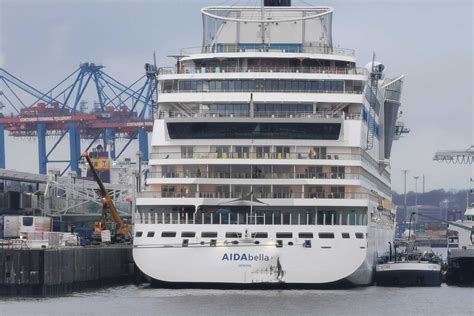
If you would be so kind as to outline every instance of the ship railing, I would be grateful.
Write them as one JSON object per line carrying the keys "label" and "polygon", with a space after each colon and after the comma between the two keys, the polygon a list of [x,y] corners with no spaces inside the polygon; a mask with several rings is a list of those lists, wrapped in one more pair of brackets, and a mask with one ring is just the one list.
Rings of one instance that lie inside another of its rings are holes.
{"label": "ship railing", "polygon": [[180,52],[182,56],[197,54],[208,54],[231,53],[258,52],[300,53],[313,54],[338,55],[355,57],[355,49],[350,49],[320,45],[283,45],[261,44],[248,45],[248,44],[243,45],[229,44],[217,44],[219,45],[193,47],[180,49]]}
{"label": "ship railing", "polygon": [[257,87],[259,88],[239,89],[232,88],[224,89],[225,88],[208,90],[202,89],[203,90],[191,89],[187,90],[171,89],[164,89],[159,92],[161,93],[226,93],[230,92],[235,93],[272,93],[305,93],[328,94],[355,94],[359,95],[363,94],[363,90],[323,90],[301,89],[267,89],[264,87]]}
{"label": "ship railing", "polygon": [[259,151],[237,152],[229,152],[196,151],[192,152],[170,151],[160,153],[150,153],[150,158],[153,159],[265,159],[274,159],[279,160],[298,159],[321,160],[361,160],[361,154],[333,153],[321,154],[313,153],[312,151],[298,152],[263,152]]}
{"label": "ship railing", "polygon": [[275,212],[267,212],[263,213],[259,212],[233,213],[225,211],[220,211],[216,212],[181,212],[177,213],[169,212],[135,212],[134,224],[181,224],[187,225],[191,224],[198,225],[206,224],[229,225],[319,225],[326,225],[367,226],[367,215],[359,212],[343,213],[323,214],[317,218],[314,213],[303,213],[285,214],[282,212],[275,214]]}
{"label": "ship railing", "polygon": [[[255,111],[254,116],[256,118],[274,118],[297,119],[306,118],[310,119],[317,118],[344,118],[353,120],[360,119],[361,115],[359,114],[346,114],[341,111],[321,111],[315,112],[293,111]],[[161,111],[157,114],[159,119],[174,118],[237,118],[241,117],[246,118],[252,117],[248,111],[244,112],[238,111],[204,111],[196,113],[186,113],[178,111]]]}
{"label": "ship railing", "polygon": [[163,67],[159,68],[159,75],[182,74],[206,74],[219,73],[293,73],[326,74],[356,75],[368,75],[368,72],[366,68],[358,67],[267,67],[255,67],[251,66],[247,67],[216,67],[204,66],[200,67],[186,66],[180,66],[179,68],[175,67]]}
{"label": "ship railing", "polygon": [[[299,192],[289,190],[291,191],[271,192],[254,192],[253,197],[257,199],[369,199],[369,193],[351,192]],[[180,192],[168,191],[145,191],[139,193],[138,198],[190,198],[213,199],[247,199],[251,192],[220,192],[210,191],[188,192],[184,191]]]}
{"label": "ship railing", "polygon": [[219,172],[215,171],[205,172],[200,171],[186,172],[172,171],[174,172],[148,172],[147,177],[148,179],[153,178],[206,178],[225,179],[339,179],[343,180],[346,179],[353,180],[361,178],[359,173],[350,173],[340,172],[336,173],[330,172],[312,172],[308,171],[302,172],[256,172],[252,173],[248,172]]}

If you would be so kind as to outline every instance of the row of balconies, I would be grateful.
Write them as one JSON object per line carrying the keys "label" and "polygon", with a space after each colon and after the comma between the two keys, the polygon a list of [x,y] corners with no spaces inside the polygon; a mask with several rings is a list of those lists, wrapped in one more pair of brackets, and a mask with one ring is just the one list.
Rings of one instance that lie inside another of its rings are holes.
{"label": "row of balconies", "polygon": [[231,151],[227,150],[215,151],[208,151],[204,152],[198,151],[194,151],[191,146],[187,146],[188,150],[178,152],[176,151],[169,151],[158,153],[150,153],[150,159],[280,159],[312,159],[335,160],[360,160],[361,156],[357,154],[338,153],[340,154],[327,154],[319,153],[309,150],[311,151],[305,153],[301,152],[291,152],[289,147],[285,147],[288,149],[277,152],[272,152],[264,150],[258,151],[250,151],[248,147],[239,151]]}
{"label": "row of balconies", "polygon": [[158,70],[160,75],[178,74],[217,73],[250,73],[254,72],[261,73],[293,73],[326,74],[362,75],[367,75],[368,73],[367,69],[359,67],[355,68],[353,67],[289,67],[249,66],[245,67],[239,66],[224,67],[214,66],[204,66],[200,67],[188,66],[182,66],[178,69],[175,67],[162,67]]}
{"label": "row of balconies", "polygon": [[369,194],[362,192],[354,192],[354,187],[336,186],[293,185],[206,185],[188,185],[181,184],[177,185],[156,185],[150,189],[153,191],[141,192],[139,197],[168,198],[218,198],[220,199],[227,198],[251,200],[252,198],[271,199],[366,199]]}
{"label": "row of balconies", "polygon": [[203,178],[226,179],[300,179],[350,179],[352,180],[361,178],[359,173],[331,172],[309,172],[307,171],[303,173],[294,172],[284,173],[270,172],[260,173],[238,172],[205,172],[198,171],[194,172],[148,172],[148,178]]}

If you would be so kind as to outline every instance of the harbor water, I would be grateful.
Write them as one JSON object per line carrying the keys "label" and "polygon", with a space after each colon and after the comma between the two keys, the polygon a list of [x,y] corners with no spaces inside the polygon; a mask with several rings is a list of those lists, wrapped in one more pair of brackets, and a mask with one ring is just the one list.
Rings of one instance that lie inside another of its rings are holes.
{"label": "harbor water", "polygon": [[160,315],[385,315],[474,315],[474,288],[449,287],[444,284],[440,287],[424,288],[383,288],[374,286],[340,290],[269,290],[265,291],[255,290],[238,290],[156,289],[146,285],[136,286],[132,285],[107,288],[94,291],[75,293],[67,296],[48,298],[0,298],[0,315]]}

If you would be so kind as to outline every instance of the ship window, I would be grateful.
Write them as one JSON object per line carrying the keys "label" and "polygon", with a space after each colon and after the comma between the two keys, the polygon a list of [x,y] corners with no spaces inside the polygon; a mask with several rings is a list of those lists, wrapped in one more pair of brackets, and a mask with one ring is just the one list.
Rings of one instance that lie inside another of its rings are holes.
{"label": "ship window", "polygon": [[230,123],[202,123],[204,122],[188,123],[171,122],[167,124],[169,135],[171,139],[305,139],[312,140],[316,139],[335,140],[339,138],[341,127],[341,123],[306,123],[302,124],[288,123]]}
{"label": "ship window", "polygon": [[364,237],[363,233],[355,233],[356,238],[359,239],[363,239]]}
{"label": "ship window", "polygon": [[276,238],[292,238],[293,236],[294,235],[290,232],[280,232],[278,233],[277,231],[276,236]]}
{"label": "ship window", "polygon": [[136,232],[135,237],[142,237],[143,233],[144,232]]}
{"label": "ship window", "polygon": [[23,217],[22,222],[23,224],[21,225],[26,226],[32,226],[33,224],[33,217]]}
{"label": "ship window", "polygon": [[235,90],[238,91],[242,90],[242,82],[238,80],[236,80],[235,82],[234,80],[235,86]]}
{"label": "ship window", "polygon": [[218,234],[216,233],[218,232],[202,232],[201,235],[202,238],[216,238]]}
{"label": "ship window", "polygon": [[309,232],[302,232],[300,233],[299,233],[298,237],[301,238],[313,238],[313,233]]}
{"label": "ship window", "polygon": [[334,233],[319,233],[319,238],[324,239],[333,239],[334,237]]}
{"label": "ship window", "polygon": [[254,232],[256,233],[252,233],[251,236],[253,238],[268,238],[268,233],[266,232]]}
{"label": "ship window", "polygon": [[161,237],[169,238],[176,237],[176,232],[169,232],[169,231],[167,232],[165,231],[161,233]]}
{"label": "ship window", "polygon": [[350,238],[350,234],[348,233],[342,233],[342,237],[343,239],[347,239]]}
{"label": "ship window", "polygon": [[182,232],[181,235],[181,237],[191,238],[195,237],[195,234],[197,233],[193,232]]}
{"label": "ship window", "polygon": [[155,233],[156,232],[148,232],[147,235],[147,237],[154,237]]}
{"label": "ship window", "polygon": [[226,232],[225,237],[228,238],[240,238],[242,237],[242,233],[236,232]]}

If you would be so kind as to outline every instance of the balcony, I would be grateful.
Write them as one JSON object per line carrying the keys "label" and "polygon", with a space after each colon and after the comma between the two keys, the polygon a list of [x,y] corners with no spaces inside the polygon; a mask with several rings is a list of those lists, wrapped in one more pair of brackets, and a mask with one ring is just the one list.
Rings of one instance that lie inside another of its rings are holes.
{"label": "balcony", "polygon": [[238,172],[204,172],[199,171],[195,172],[148,172],[148,178],[193,178],[216,179],[331,179],[352,180],[356,180],[360,178],[360,173],[343,173],[321,172],[316,173],[312,172],[306,172],[302,173],[294,172],[286,173],[266,172],[262,173]]}
{"label": "balcony", "polygon": [[179,69],[175,67],[163,67],[159,68],[159,75],[185,74],[214,73],[291,73],[318,74],[329,74],[352,75],[368,75],[367,69],[359,67],[355,68],[343,67],[236,67],[195,67],[181,66]]}
{"label": "balcony", "polygon": [[[296,192],[289,191],[285,192],[258,192],[254,193],[254,198],[259,199],[368,199],[370,194],[366,193],[352,192]],[[139,192],[138,198],[193,198],[216,199],[241,199],[247,197],[251,192],[210,192],[206,191],[192,192],[155,191],[154,191]]]}
{"label": "balcony", "polygon": [[183,153],[181,152],[173,152],[153,153],[149,154],[151,159],[260,159],[267,160],[274,159],[281,160],[290,159],[331,160],[361,160],[361,155],[357,154],[337,153],[319,154],[310,152],[263,152],[259,151],[239,152],[187,152]]}
{"label": "balcony", "polygon": [[[307,112],[289,111],[273,112],[256,111],[253,117],[256,118],[295,119],[310,119],[343,118],[347,120],[361,120],[361,114],[355,113],[347,114],[341,111],[336,112],[332,111]],[[214,112],[208,111],[197,113],[187,113],[175,111],[161,111],[157,114],[159,119],[187,119],[198,118],[196,119],[205,118],[207,119],[212,118],[250,118],[251,116],[249,112]]]}

